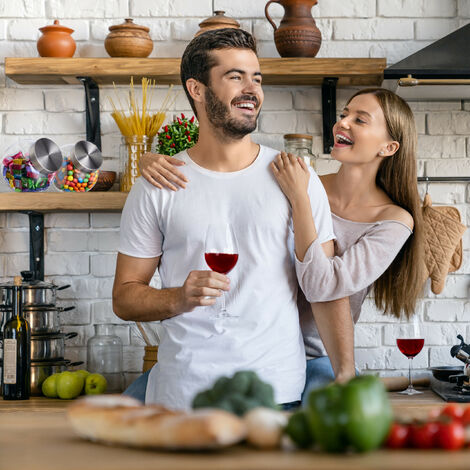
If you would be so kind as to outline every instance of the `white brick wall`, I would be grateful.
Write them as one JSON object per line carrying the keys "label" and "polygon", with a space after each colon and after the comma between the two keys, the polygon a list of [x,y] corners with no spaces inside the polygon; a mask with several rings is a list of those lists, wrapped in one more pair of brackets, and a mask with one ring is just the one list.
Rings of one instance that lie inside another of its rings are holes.
{"label": "white brick wall", "polygon": [[[110,25],[120,23],[130,15],[140,24],[148,26],[155,43],[151,57],[174,57],[180,55],[203,19],[210,15],[213,8],[225,10],[227,15],[235,18],[258,39],[260,57],[277,57],[272,28],[263,15],[266,2],[247,0],[202,0],[197,2],[184,0],[34,0],[0,0],[0,146],[2,150],[19,138],[50,136],[61,145],[84,138],[85,126],[83,89],[76,86],[22,86],[4,77],[3,56],[37,56],[36,43],[41,27],[60,17],[61,23],[74,29],[78,57],[106,56],[103,44]],[[86,360],[86,341],[93,333],[93,323],[116,323],[120,325],[118,332],[125,346],[125,366],[128,382],[137,376],[142,366],[143,348],[134,336],[132,340],[129,325],[113,315],[111,295],[119,231],[120,213],[68,213],[63,214],[46,214],[46,272],[48,279],[60,284],[70,283],[72,287],[58,293],[60,305],[77,305],[77,310],[61,314],[61,321],[66,331],[76,331],[80,334],[67,346],[67,357],[73,360]],[[358,0],[346,2],[320,0],[311,11],[324,38],[318,57],[386,57],[389,64],[400,60],[470,21],[470,0]],[[470,175],[470,101],[410,102],[415,114],[419,136],[419,173],[434,176]],[[449,276],[443,293],[436,297],[428,289],[424,300],[416,307],[424,325],[426,344],[424,350],[415,360],[414,367],[423,370],[431,365],[452,364],[448,346],[456,341],[455,334],[470,335],[470,230],[464,235],[464,261],[459,273]],[[320,156],[316,164],[319,173],[336,171],[338,164],[322,153],[321,95],[319,87],[291,87],[265,86],[266,100],[254,141],[277,148],[283,145],[283,134],[289,132],[307,132],[313,135],[313,151]],[[367,298],[355,333],[357,366],[362,369],[395,375],[407,370],[407,359],[396,349],[395,342],[401,323],[377,311],[371,298]],[[25,214],[0,214],[0,278],[10,277],[29,267],[28,244],[28,219]],[[121,139],[110,113],[112,109],[108,100],[113,87],[101,87],[102,143],[107,167],[117,169]],[[470,223],[470,184],[429,184],[429,192],[435,204],[455,204],[459,209],[465,223]],[[169,113],[191,112],[185,94],[181,92]],[[338,89],[338,112],[355,89]],[[283,15],[283,7],[273,3],[268,10],[278,25]],[[167,87],[160,87],[153,103],[156,110],[165,96]]]}

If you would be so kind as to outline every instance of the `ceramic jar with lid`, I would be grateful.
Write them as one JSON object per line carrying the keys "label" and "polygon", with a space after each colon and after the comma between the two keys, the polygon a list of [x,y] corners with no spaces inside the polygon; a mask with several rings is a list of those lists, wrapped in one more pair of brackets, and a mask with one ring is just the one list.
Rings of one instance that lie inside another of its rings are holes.
{"label": "ceramic jar with lid", "polygon": [[53,25],[48,25],[38,29],[42,32],[42,36],[37,40],[37,49],[41,57],[63,57],[61,58],[73,57],[76,49],[76,43],[71,35],[74,31],[74,30],[60,24],[58,20],[54,20]]}
{"label": "ceramic jar with lid", "polygon": [[206,19],[199,24],[200,29],[195,36],[197,36],[207,31],[212,30],[224,28],[240,28],[240,25],[235,19],[225,16],[225,11],[218,10],[215,11],[213,16]]}
{"label": "ceramic jar with lid", "polygon": [[317,157],[312,153],[312,148],[313,136],[306,134],[287,134],[283,136],[284,138],[284,148],[287,153],[291,153],[303,159],[305,163],[315,169],[315,162]]}
{"label": "ceramic jar with lid", "polygon": [[150,37],[149,32],[149,28],[141,25],[135,24],[131,18],[126,18],[124,23],[118,25],[114,25],[109,27],[110,32],[106,38],[104,43],[107,53],[112,57],[139,57],[143,58],[148,56],[153,50],[153,42]]}

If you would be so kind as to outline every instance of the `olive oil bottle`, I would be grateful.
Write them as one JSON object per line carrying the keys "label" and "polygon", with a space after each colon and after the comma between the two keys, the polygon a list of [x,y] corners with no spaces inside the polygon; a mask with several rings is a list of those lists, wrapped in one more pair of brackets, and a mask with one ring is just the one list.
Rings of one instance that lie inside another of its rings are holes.
{"label": "olive oil bottle", "polygon": [[14,280],[11,317],[5,324],[3,330],[3,363],[2,386],[3,400],[25,400],[30,398],[31,348],[30,326],[23,316],[22,280],[20,276],[16,276]]}

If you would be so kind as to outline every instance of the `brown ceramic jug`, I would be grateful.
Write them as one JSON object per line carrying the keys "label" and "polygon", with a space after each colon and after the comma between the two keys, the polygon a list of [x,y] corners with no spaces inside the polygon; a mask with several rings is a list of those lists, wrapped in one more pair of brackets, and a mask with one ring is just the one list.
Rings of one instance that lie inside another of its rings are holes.
{"label": "brown ceramic jug", "polygon": [[[317,27],[311,13],[311,9],[317,2],[317,0],[271,0],[266,3],[265,12],[266,17],[274,29],[274,38],[276,47],[281,57],[315,57],[321,45],[321,33]],[[278,3],[284,7],[285,13],[278,28],[268,13],[268,8],[271,3]]]}
{"label": "brown ceramic jug", "polygon": [[41,57],[73,57],[76,49],[76,44],[71,35],[74,31],[73,29],[60,25],[58,20],[54,20],[54,25],[48,25],[38,29],[43,33],[37,42],[37,49]]}

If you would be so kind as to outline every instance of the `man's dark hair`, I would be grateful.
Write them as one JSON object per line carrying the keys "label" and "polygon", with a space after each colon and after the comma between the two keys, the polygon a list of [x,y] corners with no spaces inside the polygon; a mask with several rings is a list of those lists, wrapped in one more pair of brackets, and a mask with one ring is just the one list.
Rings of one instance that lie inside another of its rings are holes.
{"label": "man's dark hair", "polygon": [[193,99],[190,95],[186,86],[186,80],[192,78],[208,86],[209,82],[211,68],[218,64],[211,51],[229,48],[244,49],[250,49],[257,55],[256,42],[254,37],[249,33],[241,29],[229,28],[224,28],[205,32],[194,38],[187,46],[182,56],[180,74],[183,87],[195,115],[197,114]]}

